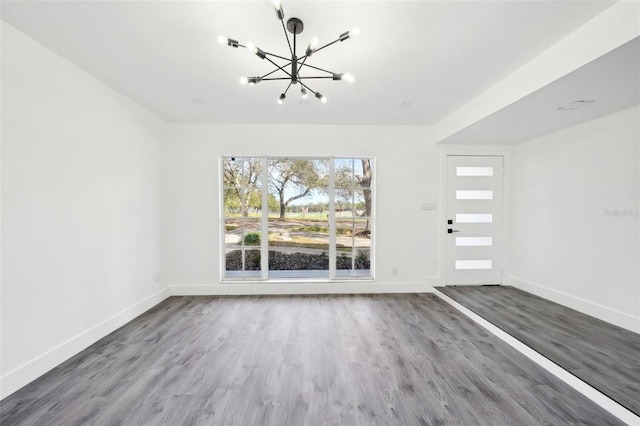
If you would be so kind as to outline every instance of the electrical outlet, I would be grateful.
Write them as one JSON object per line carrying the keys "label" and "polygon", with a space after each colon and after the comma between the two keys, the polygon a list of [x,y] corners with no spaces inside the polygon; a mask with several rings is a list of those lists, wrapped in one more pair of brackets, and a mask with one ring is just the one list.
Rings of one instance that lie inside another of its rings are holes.
{"label": "electrical outlet", "polygon": [[393,266],[392,269],[392,275],[397,275],[399,274],[399,270],[398,266]]}

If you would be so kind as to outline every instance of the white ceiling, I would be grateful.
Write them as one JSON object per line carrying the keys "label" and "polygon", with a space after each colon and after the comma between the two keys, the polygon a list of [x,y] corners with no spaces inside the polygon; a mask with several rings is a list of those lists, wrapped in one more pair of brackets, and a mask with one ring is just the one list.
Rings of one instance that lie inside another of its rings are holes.
{"label": "white ceiling", "polygon": [[[636,38],[563,77],[464,129],[444,139],[439,143],[450,144],[512,145],[580,123],[640,104],[640,38]],[[571,102],[583,100],[592,101],[577,109],[573,109]],[[558,109],[566,106],[570,109]]]}
{"label": "white ceiling", "polygon": [[174,122],[363,124],[434,124],[490,87],[601,12],[614,2],[585,1],[283,1],[286,18],[297,16],[305,22],[305,31],[300,35],[299,51],[316,35],[322,44],[333,40],[341,33],[357,26],[362,30],[360,37],[340,43],[314,55],[309,64],[339,72],[349,72],[357,76],[354,84],[324,80],[313,81],[310,86],[326,95],[330,101],[323,105],[315,99],[301,100],[297,88],[291,88],[284,106],[275,102],[287,82],[263,82],[253,87],[239,85],[238,77],[264,74],[274,67],[241,49],[233,49],[216,43],[218,33],[244,42],[251,41],[266,51],[286,56],[288,51],[283,32],[270,1],[2,1],[0,13],[4,20],[167,121]]}

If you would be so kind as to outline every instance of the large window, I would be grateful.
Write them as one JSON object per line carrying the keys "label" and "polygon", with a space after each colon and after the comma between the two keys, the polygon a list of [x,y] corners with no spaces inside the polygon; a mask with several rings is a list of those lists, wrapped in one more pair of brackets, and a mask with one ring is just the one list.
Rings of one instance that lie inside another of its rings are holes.
{"label": "large window", "polygon": [[228,280],[305,279],[347,279],[372,278],[374,203],[374,163],[372,158],[300,158],[274,157],[229,157],[222,157],[223,187],[222,191],[224,240],[223,278]]}

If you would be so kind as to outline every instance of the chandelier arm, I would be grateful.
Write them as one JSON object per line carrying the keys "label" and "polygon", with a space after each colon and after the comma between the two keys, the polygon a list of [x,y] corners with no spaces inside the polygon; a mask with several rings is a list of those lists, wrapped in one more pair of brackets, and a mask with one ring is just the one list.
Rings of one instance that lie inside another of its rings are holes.
{"label": "chandelier arm", "polygon": [[289,77],[273,77],[271,78],[262,78],[261,81],[270,81],[285,80],[289,80],[290,82],[291,78]]}
{"label": "chandelier arm", "polygon": [[298,82],[307,90],[313,93],[315,97],[315,95],[318,93],[312,89],[301,81]]}
{"label": "chandelier arm", "polygon": [[[304,66],[318,70],[324,72],[334,75],[335,73],[324,69],[307,64],[303,64]],[[302,68],[302,65],[301,66]]]}
{"label": "chandelier arm", "polygon": [[265,55],[274,57],[280,59],[285,60],[291,62],[291,58],[288,58],[277,55],[269,52],[264,52],[263,50],[263,52]]}
{"label": "chandelier arm", "polygon": [[339,37],[338,39],[335,40],[322,46],[318,48],[313,50],[313,53],[317,53],[319,51],[336,43],[340,41]]}
{"label": "chandelier arm", "polygon": [[292,85],[291,81],[284,92],[285,96],[291,86]]}
{"label": "chandelier arm", "polygon": [[290,77],[288,78],[292,78],[292,75],[290,73],[283,69],[284,67],[285,66],[281,67],[276,63],[269,58],[267,57],[264,58],[266,59],[279,69],[280,69],[284,72]]}
{"label": "chandelier arm", "polygon": [[280,70],[285,70],[283,69],[291,64],[291,61],[288,62],[288,63],[282,66],[278,66],[278,68],[262,76],[261,79],[266,79],[264,78]]}
{"label": "chandelier arm", "polygon": [[[282,27],[286,37],[288,45],[289,48],[292,56],[294,55],[290,40],[283,20],[281,20]],[[295,33],[294,36],[295,38]]]}
{"label": "chandelier arm", "polygon": [[309,77],[298,77],[298,80],[303,79],[333,79],[333,77],[331,76],[311,76]]}
{"label": "chandelier arm", "polygon": [[[313,53],[315,53],[338,42],[341,39],[336,39],[335,41],[325,44],[325,45],[313,50]],[[306,60],[308,57],[308,55],[304,55],[304,56],[298,58],[298,61],[302,60]]]}

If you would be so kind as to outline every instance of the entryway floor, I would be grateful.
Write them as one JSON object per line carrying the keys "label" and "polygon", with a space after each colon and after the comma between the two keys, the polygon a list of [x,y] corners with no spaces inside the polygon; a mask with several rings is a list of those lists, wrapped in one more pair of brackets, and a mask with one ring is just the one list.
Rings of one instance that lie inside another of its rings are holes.
{"label": "entryway floor", "polygon": [[510,286],[446,286],[435,288],[504,331],[637,415],[640,416],[640,334],[635,333]]}

